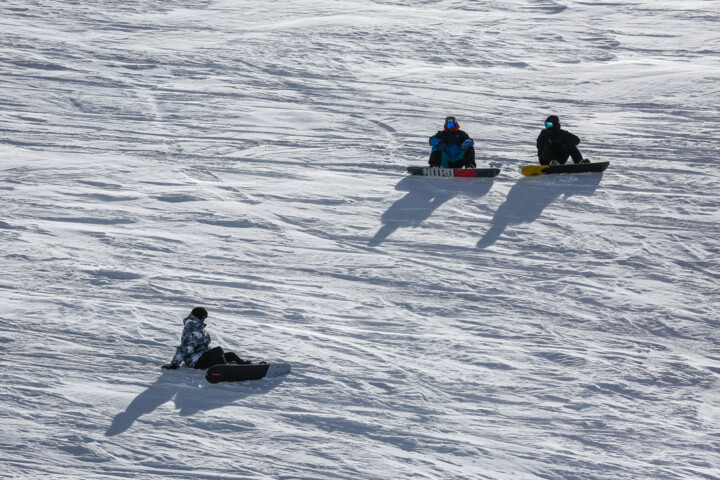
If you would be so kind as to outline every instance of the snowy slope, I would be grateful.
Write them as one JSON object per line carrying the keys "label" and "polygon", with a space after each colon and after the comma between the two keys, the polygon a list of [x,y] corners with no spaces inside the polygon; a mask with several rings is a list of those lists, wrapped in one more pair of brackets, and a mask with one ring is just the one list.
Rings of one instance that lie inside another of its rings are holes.
{"label": "snowy slope", "polygon": [[[433,1],[287,0],[253,3],[234,0],[94,1],[6,0],[0,4],[0,296],[0,477],[31,479],[249,479],[720,479],[719,172],[720,1]],[[210,386],[196,370],[160,371],[177,344],[184,316],[197,304],[207,307],[213,342],[252,360],[288,360],[294,369],[286,378]],[[476,141],[479,165],[501,166],[499,178],[473,180],[408,178],[404,167],[427,162],[427,139],[451,113]],[[535,161],[534,140],[551,112],[583,139],[582,152],[595,161],[612,161],[606,173],[523,178],[518,168]]]}

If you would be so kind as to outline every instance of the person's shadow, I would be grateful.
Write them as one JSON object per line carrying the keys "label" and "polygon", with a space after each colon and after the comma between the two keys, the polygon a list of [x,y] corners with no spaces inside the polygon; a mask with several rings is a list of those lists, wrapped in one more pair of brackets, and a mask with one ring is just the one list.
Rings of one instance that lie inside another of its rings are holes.
{"label": "person's shadow", "polygon": [[283,379],[273,379],[244,382],[240,385],[235,383],[211,385],[204,380],[204,372],[191,369],[183,369],[175,372],[163,372],[149,388],[137,396],[128,406],[125,411],[120,413],[114,418],[105,435],[109,437],[120,434],[128,430],[136,420],[174,398],[175,404],[181,416],[190,416],[200,411],[210,410],[223,407],[250,395],[264,394],[272,390],[281,383]]}
{"label": "person's shadow", "polygon": [[414,228],[430,217],[435,210],[453,197],[461,195],[473,198],[478,198],[487,194],[493,185],[493,178],[441,178],[413,176],[409,176],[400,181],[394,188],[399,191],[408,191],[407,195],[395,202],[381,217],[382,226],[370,241],[368,245],[372,247],[379,245],[399,228]]}
{"label": "person's shadow", "polygon": [[495,243],[508,226],[531,222],[539,218],[545,208],[562,196],[564,200],[577,195],[589,196],[593,194],[599,185],[603,175],[602,173],[584,173],[580,174],[569,174],[532,177],[525,177],[521,179],[512,187],[505,201],[497,210],[491,222],[491,227],[477,243],[477,248],[486,248]]}

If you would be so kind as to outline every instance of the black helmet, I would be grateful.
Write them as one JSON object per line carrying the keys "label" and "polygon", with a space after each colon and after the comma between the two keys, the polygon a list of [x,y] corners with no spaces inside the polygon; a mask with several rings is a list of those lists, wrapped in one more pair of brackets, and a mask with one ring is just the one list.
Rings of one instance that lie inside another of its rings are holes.
{"label": "black helmet", "polygon": [[558,116],[554,115],[550,115],[545,121],[545,124],[546,128],[551,129],[560,129],[561,127],[560,121]]}
{"label": "black helmet", "polygon": [[444,126],[444,130],[447,131],[455,131],[459,130],[459,124],[455,118],[454,116],[449,116],[445,118]]}
{"label": "black helmet", "polygon": [[191,312],[192,315],[201,320],[205,320],[207,318],[208,314],[207,310],[205,308],[201,307],[195,307]]}

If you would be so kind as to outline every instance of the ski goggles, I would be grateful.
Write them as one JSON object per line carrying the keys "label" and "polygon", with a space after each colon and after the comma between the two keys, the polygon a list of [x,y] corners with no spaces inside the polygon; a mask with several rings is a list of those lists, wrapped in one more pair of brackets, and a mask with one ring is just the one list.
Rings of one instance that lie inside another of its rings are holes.
{"label": "ski goggles", "polygon": [[551,129],[549,128],[553,128],[554,124],[551,122],[546,121],[544,124],[546,128]]}
{"label": "ski goggles", "polygon": [[453,122],[449,122],[445,124],[445,127],[448,129],[455,129],[457,127],[457,123]]}

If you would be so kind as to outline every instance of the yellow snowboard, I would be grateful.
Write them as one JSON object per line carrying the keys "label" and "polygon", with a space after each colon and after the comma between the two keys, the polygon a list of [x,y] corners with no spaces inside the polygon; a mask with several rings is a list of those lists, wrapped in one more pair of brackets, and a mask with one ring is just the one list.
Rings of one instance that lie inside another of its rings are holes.
{"label": "yellow snowboard", "polygon": [[530,165],[522,167],[521,171],[523,175],[527,176],[531,176],[542,175],[544,174],[542,170],[547,168],[547,165]]}
{"label": "yellow snowboard", "polygon": [[550,174],[569,173],[602,172],[609,166],[609,162],[598,162],[596,163],[585,163],[573,164],[575,163],[556,165],[529,165],[521,168],[523,175],[527,176],[546,175]]}

